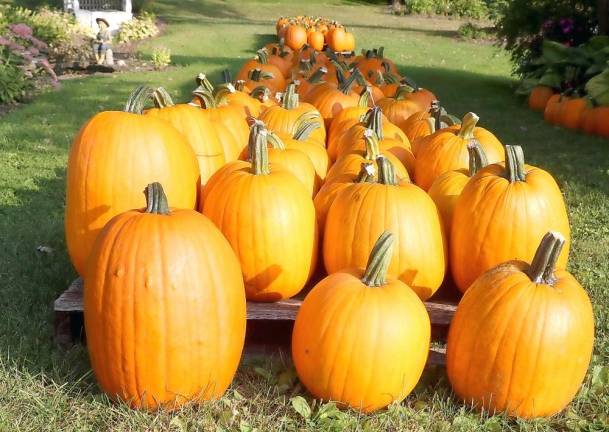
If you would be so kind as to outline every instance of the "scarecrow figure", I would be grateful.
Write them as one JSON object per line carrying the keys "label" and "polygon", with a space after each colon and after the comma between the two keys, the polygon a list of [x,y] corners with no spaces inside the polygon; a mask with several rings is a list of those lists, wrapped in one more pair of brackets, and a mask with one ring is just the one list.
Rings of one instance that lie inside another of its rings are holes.
{"label": "scarecrow figure", "polygon": [[104,64],[111,65],[113,62],[110,55],[111,51],[111,34],[108,21],[102,17],[96,18],[96,22],[99,27],[99,31],[96,36],[95,40],[93,44],[93,48],[97,64]]}

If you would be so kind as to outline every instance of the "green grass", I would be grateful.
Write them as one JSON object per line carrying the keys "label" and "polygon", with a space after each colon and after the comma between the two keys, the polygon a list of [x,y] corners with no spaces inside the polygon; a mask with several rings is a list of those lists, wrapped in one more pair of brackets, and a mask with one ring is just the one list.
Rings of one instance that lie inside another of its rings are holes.
{"label": "green grass", "polygon": [[[169,24],[163,37],[145,43],[142,48],[146,56],[159,45],[171,48],[176,66],[169,71],[84,78],[65,82],[59,91],[47,93],[0,119],[0,431],[199,430],[318,430],[608,430],[609,401],[609,142],[545,125],[538,114],[532,113],[513,94],[508,55],[494,47],[456,40],[458,22],[386,15],[382,6],[369,6],[351,2],[273,2],[169,1],[156,2],[156,12]],[[167,86],[177,99],[188,97],[195,74],[203,70],[216,78],[225,66],[235,70],[260,45],[272,39],[274,20],[279,16],[303,13],[323,14],[352,26],[360,47],[385,45],[387,55],[397,62],[401,70],[435,92],[452,113],[460,115],[471,110],[481,115],[481,124],[493,131],[506,144],[523,144],[528,162],[550,170],[559,181],[568,203],[574,233],[570,269],[593,298],[597,329],[594,359],[582,391],[566,412],[550,419],[525,422],[480,414],[454,400],[442,369],[427,369],[418,387],[405,402],[370,417],[315,404],[312,417],[305,419],[294,410],[289,399],[299,394],[311,400],[295,380],[288,359],[255,358],[244,361],[230,390],[222,400],[199,407],[189,407],[174,414],[136,412],[108,401],[97,388],[89,367],[86,350],[78,346],[66,353],[54,347],[52,302],[75,276],[66,255],[63,234],[63,216],[66,156],[72,138],[86,119],[98,111],[119,108],[133,87],[142,82]],[[35,251],[38,244],[52,247],[50,254]]]}

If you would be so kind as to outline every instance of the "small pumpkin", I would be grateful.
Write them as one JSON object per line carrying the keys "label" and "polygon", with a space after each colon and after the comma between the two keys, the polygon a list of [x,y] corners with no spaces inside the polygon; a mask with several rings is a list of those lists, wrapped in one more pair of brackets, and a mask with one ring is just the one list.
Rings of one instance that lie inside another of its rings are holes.
{"label": "small pumpkin", "polygon": [[572,98],[565,101],[563,106],[560,112],[560,116],[557,120],[560,125],[569,129],[578,129],[581,124],[582,115],[587,105],[587,100],[584,98]]}
{"label": "small pumpkin", "polygon": [[553,96],[555,92],[551,87],[540,85],[533,88],[529,96],[528,103],[531,110],[540,112],[544,111],[549,100]]}
{"label": "small pumpkin", "polygon": [[289,25],[285,34],[285,44],[289,47],[294,50],[300,50],[307,42],[307,33],[304,27],[298,25],[292,24],[294,25]]}
{"label": "small pumpkin", "polygon": [[310,277],[316,265],[317,244],[317,231],[315,211],[310,192],[294,175],[279,165],[268,165],[267,131],[260,128],[254,137],[254,149],[250,162],[238,161],[227,164],[211,177],[204,190],[204,198],[199,208],[223,233],[235,251],[240,262],[248,300],[269,302],[291,297],[302,289]]}
{"label": "small pumpkin", "polygon": [[307,42],[309,46],[318,51],[322,51],[324,47],[325,41],[325,39],[323,33],[319,31],[313,30],[315,31],[310,31],[307,35]]}
{"label": "small pumpkin", "polygon": [[563,105],[567,98],[560,94],[555,94],[549,98],[544,111],[544,119],[547,123],[554,124],[558,124],[560,118]]}
{"label": "small pumpkin", "polygon": [[403,130],[407,120],[411,115],[422,110],[426,110],[430,107],[423,107],[419,102],[412,99],[408,96],[413,91],[410,87],[402,84],[398,89],[393,97],[387,97],[377,101],[378,105],[390,121],[401,129]]}
{"label": "small pumpkin", "polygon": [[565,268],[569,250],[569,235],[570,231],[567,213],[562,195],[553,177],[545,171],[533,166],[525,165],[522,149],[518,146],[506,146],[506,162],[489,165],[472,177],[463,190],[455,206],[450,239],[450,260],[453,277],[459,290],[465,292],[476,279],[486,271],[503,262],[513,259],[532,261],[538,244],[547,230],[553,230],[563,233],[566,239],[566,246],[558,260],[558,268]]}
{"label": "small pumpkin", "polygon": [[[122,400],[134,408],[155,409],[160,407],[175,409],[186,403],[219,398],[230,384],[238,367],[245,338],[246,312],[244,289],[238,260],[224,236],[206,217],[191,209],[170,209],[161,185],[154,182],[146,187],[146,209],[130,210],[111,219],[99,235],[89,259],[84,292],[85,326],[91,365],[101,389],[112,398]],[[152,175],[163,175],[161,170]]]}
{"label": "small pumpkin", "polygon": [[389,267],[389,274],[408,284],[421,299],[427,299],[437,290],[443,281],[447,263],[446,256],[445,238],[438,210],[429,196],[417,186],[407,181],[397,181],[394,168],[390,161],[382,156],[377,159],[378,171],[378,182],[353,184],[339,192],[331,205],[327,215],[324,232],[323,255],[326,270],[331,273],[350,267],[364,267],[367,260],[367,251],[372,247],[371,240],[386,230],[396,233],[396,252]]}
{"label": "small pumpkin", "polygon": [[380,236],[371,250],[365,270],[361,268],[349,268],[331,274],[318,283],[306,297],[297,315],[292,336],[292,358],[299,378],[306,388],[317,398],[336,401],[343,405],[366,412],[372,412],[395,402],[400,402],[411,392],[421,376],[428,354],[430,339],[430,326],[429,317],[423,304],[408,286],[399,280],[386,277],[386,272],[392,257],[393,234],[386,232]]}
{"label": "small pumpkin", "polygon": [[458,119],[446,113],[440,105],[438,101],[433,101],[430,110],[424,111],[420,111],[411,115],[406,121],[403,126],[403,130],[410,141],[413,153],[417,155],[420,141],[416,141],[420,138],[428,136],[445,127],[451,126],[459,123]]}
{"label": "small pumpkin", "polygon": [[416,156],[415,173],[415,183],[425,190],[429,190],[436,178],[448,171],[468,168],[469,158],[467,144],[473,137],[480,143],[490,164],[504,160],[504,147],[495,136],[487,130],[476,126],[479,118],[475,113],[467,113],[464,117],[461,124],[438,130],[419,144]]}
{"label": "small pumpkin", "polygon": [[373,77],[376,72],[388,72],[397,74],[398,72],[397,68],[392,61],[384,57],[384,47],[381,46],[377,49],[368,50],[364,53],[363,57],[357,64],[358,68],[365,77]]}
{"label": "small pumpkin", "polygon": [[489,413],[504,412],[509,415],[525,418],[550,416],[564,409],[575,396],[583,381],[592,355],[594,336],[594,317],[590,300],[586,292],[571,274],[564,270],[556,269],[556,262],[565,240],[558,232],[551,232],[544,235],[531,261],[510,261],[497,266],[480,276],[466,293],[459,304],[448,334],[446,358],[447,374],[455,393],[468,405],[473,405]]}
{"label": "small pumpkin", "polygon": [[369,109],[368,107],[371,101],[371,97],[370,92],[365,88],[361,93],[356,106],[346,108],[339,112],[333,119],[327,131],[327,148],[329,156],[332,160],[336,160],[336,145],[340,137],[354,125],[360,122],[363,116],[367,113]]}
{"label": "small pumpkin", "polygon": [[317,69],[307,77],[300,79],[294,80],[297,85],[298,83],[297,91],[300,97],[304,100],[309,91],[317,85],[325,82],[324,79],[327,75],[327,68],[322,66]]}
{"label": "small pumpkin", "polygon": [[267,77],[267,81],[270,81],[274,90],[282,92],[286,84],[285,79],[280,69],[276,65],[269,63],[268,59],[269,55],[268,51],[265,49],[257,50],[257,54],[253,59],[246,62],[239,72],[236,77],[237,80],[243,80],[247,82],[250,78],[250,74],[252,71],[259,70]]}

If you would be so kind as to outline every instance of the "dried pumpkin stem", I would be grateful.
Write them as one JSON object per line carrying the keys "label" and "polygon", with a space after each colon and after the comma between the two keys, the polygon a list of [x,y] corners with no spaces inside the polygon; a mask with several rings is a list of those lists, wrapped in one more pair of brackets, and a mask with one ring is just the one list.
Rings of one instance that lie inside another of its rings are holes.
{"label": "dried pumpkin stem", "polygon": [[[362,75],[357,67],[347,79],[342,81],[338,88],[341,92],[347,95],[350,93],[357,79],[358,75]],[[339,73],[339,69],[337,69],[337,76]],[[339,82],[341,82],[340,79]]]}
{"label": "dried pumpkin stem", "polygon": [[259,63],[263,64],[267,64],[268,62],[268,51],[264,48],[263,48],[259,50],[258,49],[256,58]]}
{"label": "dried pumpkin stem", "polygon": [[252,173],[255,175],[266,175],[270,174],[268,154],[268,134],[266,129],[262,126],[256,127],[256,122],[255,125],[251,128],[250,139],[253,140],[250,157],[251,157],[251,163]]}
{"label": "dried pumpkin stem", "polygon": [[214,88],[214,87],[207,77],[205,73],[199,73],[195,79],[196,83],[198,87],[197,90],[204,90],[209,92],[213,92]]}
{"label": "dried pumpkin stem", "polygon": [[306,120],[297,121],[296,124],[298,125],[293,135],[293,139],[300,140],[298,141],[306,140],[314,130],[320,128],[320,123],[316,121]]}
{"label": "dried pumpkin stem", "polygon": [[414,91],[414,89],[410,86],[406,84],[400,84],[396,90],[394,97],[397,100],[404,100],[408,95]]}
{"label": "dried pumpkin stem", "polygon": [[243,91],[245,87],[245,80],[237,80],[234,85],[236,90],[239,91]]}
{"label": "dried pumpkin stem", "polygon": [[228,82],[219,85],[214,89],[213,96],[217,105],[221,105],[226,102],[226,98],[231,94],[235,92],[236,90],[232,83]]}
{"label": "dried pumpkin stem", "polygon": [[257,99],[262,102],[264,103],[265,102],[269,99],[271,94],[271,90],[267,87],[262,85],[255,88],[251,91],[250,96]]}
{"label": "dried pumpkin stem", "polygon": [[358,107],[363,108],[364,108],[368,107],[372,98],[371,89],[368,85],[362,91],[359,98],[358,103]]}
{"label": "dried pumpkin stem", "polygon": [[430,112],[431,117],[434,119],[434,131],[442,128],[441,121],[441,116],[442,112],[441,107],[439,101],[435,100],[433,100],[431,105]]}
{"label": "dried pumpkin stem", "polygon": [[327,68],[323,67],[318,68],[312,75],[311,73],[310,77],[306,80],[311,84],[316,84],[320,82],[323,77],[328,73]]}
{"label": "dried pumpkin stem", "polygon": [[557,261],[559,257],[565,242],[565,238],[558,232],[548,232],[543,237],[527,273],[534,283],[553,285],[556,280],[555,274],[554,274]]}
{"label": "dried pumpkin stem", "polygon": [[164,87],[159,87],[153,91],[152,97],[155,107],[160,108],[164,108],[169,107],[175,105],[170,95]]}
{"label": "dried pumpkin stem", "polygon": [[478,140],[473,139],[468,142],[467,148],[469,155],[469,176],[471,177],[475,175],[478,171],[488,165],[488,160],[485,153]]}
{"label": "dried pumpkin stem", "polygon": [[383,140],[382,113],[381,109],[377,105],[368,111],[365,124],[365,127],[372,130],[375,133],[379,140]]}
{"label": "dried pumpkin stem", "polygon": [[146,198],[146,206],[145,213],[164,215],[169,215],[170,212],[168,202],[162,186],[159,182],[155,182],[147,185],[144,191]]}
{"label": "dried pumpkin stem", "polygon": [[355,180],[355,183],[371,183],[375,182],[375,173],[376,169],[373,162],[365,162],[361,164],[360,172]]}
{"label": "dried pumpkin stem", "polygon": [[506,178],[512,183],[519,181],[526,181],[526,172],[525,167],[524,154],[521,146],[515,145],[505,145],[505,158]]}
{"label": "dried pumpkin stem", "polygon": [[365,159],[370,160],[376,160],[379,155],[380,151],[379,140],[377,134],[371,129],[366,129],[364,132],[364,137],[366,149]]}
{"label": "dried pumpkin stem", "polygon": [[371,287],[383,286],[386,282],[386,278],[387,272],[392,256],[394,239],[394,235],[389,231],[385,231],[380,236],[376,242],[370,254],[364,275],[362,278],[362,282]]}
{"label": "dried pumpkin stem", "polygon": [[282,106],[284,109],[289,110],[295,109],[299,107],[299,96],[296,90],[296,84],[291,83],[287,86],[283,95]]}
{"label": "dried pumpkin stem", "polygon": [[224,69],[222,72],[222,79],[224,83],[230,83],[232,82],[232,78],[231,73],[229,69]]}
{"label": "dried pumpkin stem", "polygon": [[458,135],[461,138],[467,140],[474,138],[474,130],[480,118],[474,113],[470,112],[463,117],[461,126]]}
{"label": "dried pumpkin stem", "polygon": [[397,185],[397,182],[394,165],[383,155],[379,155],[376,160],[378,167],[378,183],[386,185]]}
{"label": "dried pumpkin stem", "polygon": [[277,135],[271,131],[267,131],[267,137],[268,143],[270,143],[272,147],[276,149],[284,150],[286,149],[285,144],[281,138]]}
{"label": "dried pumpkin stem", "polygon": [[206,108],[213,108],[217,107],[217,104],[215,99],[212,93],[205,90],[196,90],[191,94],[200,101],[202,106]]}
{"label": "dried pumpkin stem", "polygon": [[153,99],[154,89],[148,86],[143,86],[143,85],[135,88],[129,97],[126,103],[123,111],[136,114],[142,114],[145,106],[148,101]]}

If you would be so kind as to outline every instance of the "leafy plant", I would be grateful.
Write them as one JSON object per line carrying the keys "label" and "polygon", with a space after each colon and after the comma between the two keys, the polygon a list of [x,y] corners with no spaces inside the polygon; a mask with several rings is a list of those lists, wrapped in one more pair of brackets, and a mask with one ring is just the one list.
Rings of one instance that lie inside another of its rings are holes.
{"label": "leafy plant", "polygon": [[489,8],[487,4],[484,0],[457,0],[453,1],[449,0],[410,0],[406,2],[405,12],[410,14],[441,15],[461,17],[467,17],[477,19],[486,17],[489,13]]}
{"label": "leafy plant", "polygon": [[483,27],[475,24],[471,22],[466,22],[468,23],[463,24],[458,28],[458,32],[463,38],[470,39],[489,39],[494,36],[494,32],[492,28]]}
{"label": "leafy plant", "polygon": [[27,91],[31,86],[22,69],[17,65],[18,60],[6,47],[0,46],[0,104],[13,103],[19,101],[26,95]]}
{"label": "leafy plant", "polygon": [[155,47],[151,55],[151,60],[153,65],[156,70],[161,70],[168,66],[171,62],[171,52],[169,48],[163,47]]}
{"label": "leafy plant", "polygon": [[129,21],[122,23],[117,34],[116,39],[119,43],[127,43],[152,37],[158,34],[159,30],[155,22],[156,18],[154,14],[147,12],[143,12],[140,16],[136,17]]}

